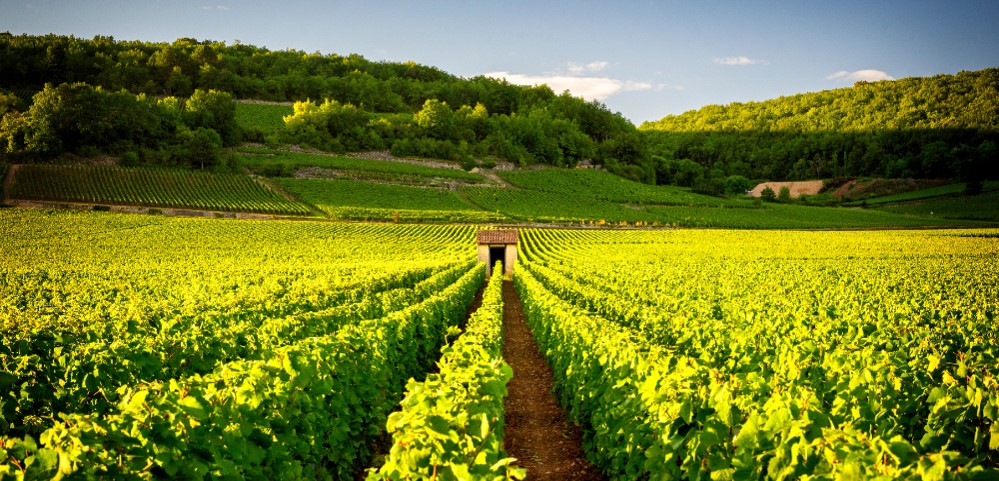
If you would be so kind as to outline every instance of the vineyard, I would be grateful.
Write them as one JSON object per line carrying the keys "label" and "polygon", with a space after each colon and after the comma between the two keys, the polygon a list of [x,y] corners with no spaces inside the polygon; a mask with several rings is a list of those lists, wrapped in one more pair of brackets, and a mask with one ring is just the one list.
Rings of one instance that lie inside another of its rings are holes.
{"label": "vineyard", "polygon": [[995,319],[999,306],[999,247],[994,232],[938,232],[818,233],[713,231],[627,232],[522,230],[523,255],[515,279],[532,329],[556,376],[556,391],[572,418],[585,429],[585,446],[595,464],[615,479],[992,479],[999,475],[999,351]]}
{"label": "vineyard", "polygon": [[38,202],[75,203],[101,209],[141,210],[186,209],[209,212],[318,216],[329,219],[412,223],[425,222],[478,223],[511,222],[543,223],[559,225],[592,225],[758,229],[796,229],[994,226],[999,215],[992,200],[999,194],[992,182],[985,183],[985,191],[977,196],[958,195],[954,185],[921,194],[886,200],[869,199],[878,208],[836,207],[705,196],[678,187],[645,185],[593,169],[533,169],[472,173],[438,164],[346,157],[246,146],[233,153],[234,161],[245,173],[96,165],[14,164],[6,196],[15,204]]}
{"label": "vineyard", "polygon": [[415,163],[407,163],[365,158],[357,158],[315,153],[310,153],[254,147],[242,147],[239,151],[243,164],[248,168],[260,174],[290,176],[299,169],[312,167],[325,170],[329,176],[342,176],[354,179],[387,181],[416,184],[437,183],[444,181],[456,181],[477,183],[486,181],[482,175],[470,173],[459,169],[437,167]]}
{"label": "vineyard", "polygon": [[[118,214],[6,209],[0,217],[0,479],[98,478],[271,479],[520,479],[526,474],[504,450],[504,398],[513,372],[503,357],[504,298],[500,271],[485,283],[485,266],[475,260],[474,227],[447,225],[347,224],[299,221],[235,221]],[[999,305],[999,232],[992,230],[825,232],[698,230],[570,230],[522,228],[514,285],[535,340],[551,368],[555,395],[581,433],[587,458],[610,479],[994,479],[999,473],[999,346],[995,320]]]}
{"label": "vineyard", "polygon": [[529,190],[590,197],[604,201],[633,204],[708,206],[721,206],[729,203],[720,198],[696,194],[680,188],[665,186],[655,186],[631,181],[604,171],[592,169],[560,170],[548,169],[533,171],[507,171],[499,173],[503,179],[518,187]]}
{"label": "vineyard", "polygon": [[284,127],[283,117],[293,115],[293,109],[291,105],[287,105],[260,103],[237,102],[235,106],[235,119],[242,129],[251,136],[255,135],[262,137],[273,133]]}
{"label": "vineyard", "polygon": [[[374,442],[384,434],[388,416],[404,397],[409,379],[422,379],[439,357],[441,346],[455,333],[483,280],[484,266],[475,262],[471,228],[447,226],[349,226],[329,223],[221,221],[86,213],[82,214],[3,211],[0,216],[4,238],[0,283],[0,419],[1,477],[52,478],[56,473],[115,477],[258,478],[346,479],[370,465]],[[495,315],[485,313],[469,323],[483,343],[495,343]],[[470,337],[442,362],[459,370],[476,337]],[[497,380],[509,375],[494,358],[466,363],[478,375],[494,367]],[[493,381],[482,388],[501,397]],[[489,307],[495,310],[495,295],[487,295]]]}
{"label": "vineyard", "polygon": [[111,166],[24,164],[17,168],[10,196],[17,199],[36,200],[50,200],[87,203],[186,208],[222,211],[301,215],[309,214],[308,208],[284,198],[244,175],[175,170],[130,168]]}
{"label": "vineyard", "polygon": [[[561,224],[714,227],[745,229],[844,228],[895,227],[916,227],[938,225],[957,225],[974,223],[927,216],[905,216],[877,210],[818,207],[770,203],[757,205],[747,202],[723,201],[728,203],[720,205],[647,205],[613,202],[566,191],[557,187],[539,190],[471,186],[462,188],[462,192],[470,201],[484,210],[522,221]],[[612,192],[605,195],[620,198],[626,194]],[[687,194],[694,198],[702,197],[711,202],[710,197]],[[642,198],[645,194],[637,193],[634,198]]]}
{"label": "vineyard", "polygon": [[279,178],[277,182],[286,190],[306,202],[315,206],[332,218],[358,220],[381,220],[385,221],[400,220],[466,222],[487,222],[501,220],[503,216],[480,210],[465,200],[455,191],[439,189],[344,180]]}

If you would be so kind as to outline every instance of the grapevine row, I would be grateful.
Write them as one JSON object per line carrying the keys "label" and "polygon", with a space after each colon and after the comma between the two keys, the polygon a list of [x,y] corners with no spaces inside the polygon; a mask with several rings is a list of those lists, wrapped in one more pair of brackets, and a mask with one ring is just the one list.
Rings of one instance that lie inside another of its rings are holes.
{"label": "grapevine row", "polygon": [[[966,384],[953,379],[933,392],[930,425],[938,433],[938,439],[915,444],[898,434],[874,432],[864,422],[878,423],[878,410],[888,406],[858,404],[853,414],[827,411],[819,394],[804,385],[792,384],[774,390],[760,374],[735,375],[722,373],[696,358],[681,355],[645,341],[641,332],[603,320],[557,298],[526,270],[520,269],[515,278],[529,323],[555,374],[558,395],[572,417],[584,427],[585,445],[596,464],[616,479],[718,479],[786,479],[810,475],[825,479],[851,474],[866,477],[945,479],[969,479],[995,472],[995,454],[999,444],[999,433],[967,432],[959,429],[957,413],[979,413],[981,420],[994,426],[999,407],[995,397],[981,398],[982,389],[995,388],[993,379],[971,376]],[[954,449],[961,438],[970,434],[974,443],[986,443],[970,456]],[[856,387],[873,384],[870,380],[857,382]],[[769,391],[765,399],[758,396],[760,390]]]}
{"label": "grapevine row", "polygon": [[310,214],[306,207],[283,198],[260,185],[245,175],[104,166],[26,164],[18,167],[10,197],[33,200],[55,200],[109,204],[188,208],[211,210],[303,215]]}
{"label": "grapevine row", "polygon": [[513,375],[512,369],[502,360],[502,338],[503,304],[502,294],[503,270],[496,267],[483,294],[481,307],[472,315],[462,336],[444,349],[437,371],[421,382],[410,381],[400,410],[389,416],[388,431],[393,434],[391,450],[380,468],[369,473],[368,481],[406,479],[523,479],[524,471],[513,466],[514,459],[507,457],[503,448],[503,412],[506,384]]}
{"label": "grapevine row", "polygon": [[478,265],[459,280],[430,299],[384,317],[344,326],[334,335],[309,338],[262,354],[259,360],[233,361],[208,374],[125,388],[115,414],[105,416],[71,415],[41,435],[40,444],[29,438],[6,440],[1,455],[7,459],[0,472],[34,477],[51,476],[57,473],[96,476],[133,477],[145,472],[157,476],[192,479],[219,478],[268,479],[292,477],[302,479],[348,478],[369,461],[373,439],[378,436],[390,410],[399,402],[407,378],[423,375],[433,361],[447,331],[463,317],[482,281],[484,266]]}

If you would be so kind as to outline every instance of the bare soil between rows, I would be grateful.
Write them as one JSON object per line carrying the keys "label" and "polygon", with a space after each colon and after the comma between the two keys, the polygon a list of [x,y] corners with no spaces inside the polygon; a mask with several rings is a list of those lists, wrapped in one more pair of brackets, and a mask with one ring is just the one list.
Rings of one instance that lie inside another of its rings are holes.
{"label": "bare soil between rows", "polygon": [[587,459],[582,449],[582,437],[580,428],[567,420],[565,412],[557,402],[552,391],[553,373],[539,351],[530,330],[525,321],[521,302],[511,281],[504,281],[503,290],[504,312],[504,340],[503,357],[513,369],[514,375],[508,384],[508,396],[505,402],[505,420],[504,445],[509,455],[518,459],[517,464],[527,470],[527,479],[531,481],[556,480],[602,480],[606,479]]}

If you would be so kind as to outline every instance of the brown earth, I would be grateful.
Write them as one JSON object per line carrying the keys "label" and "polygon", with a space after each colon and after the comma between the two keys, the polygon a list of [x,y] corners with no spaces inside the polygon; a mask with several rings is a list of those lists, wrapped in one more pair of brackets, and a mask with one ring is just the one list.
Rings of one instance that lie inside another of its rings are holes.
{"label": "brown earth", "polygon": [[852,180],[833,191],[832,196],[837,199],[841,198],[848,192],[857,184],[857,180]]}
{"label": "brown earth", "polygon": [[582,448],[582,436],[579,428],[567,420],[564,410],[558,404],[552,392],[552,372],[540,352],[525,321],[521,303],[511,281],[505,281],[503,287],[504,315],[504,340],[503,357],[513,369],[515,375],[508,384],[508,397],[505,403],[505,429],[504,444],[509,456],[517,458],[517,465],[527,469],[527,480],[602,480],[606,479],[586,458]]}
{"label": "brown earth", "polygon": [[754,197],[761,197],[763,191],[768,185],[773,191],[777,195],[783,187],[788,187],[790,191],[791,196],[796,198],[803,194],[808,195],[814,195],[819,193],[823,185],[823,180],[815,180],[811,181],[779,182],[772,182],[762,183],[756,186],[749,194]]}

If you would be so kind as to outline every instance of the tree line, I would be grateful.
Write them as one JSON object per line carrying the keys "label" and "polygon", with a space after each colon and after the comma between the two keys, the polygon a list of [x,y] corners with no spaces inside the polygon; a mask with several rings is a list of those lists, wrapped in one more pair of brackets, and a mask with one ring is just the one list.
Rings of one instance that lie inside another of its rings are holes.
{"label": "tree line", "polygon": [[657,182],[700,186],[708,190],[717,189],[721,177],[737,175],[754,179],[793,180],[859,176],[978,179],[999,177],[999,69],[993,68],[973,72],[877,82],[858,82],[853,87],[796,95],[760,102],[736,103],[724,106],[714,105],[640,125],[655,159]]}
{"label": "tree line", "polygon": [[[651,181],[653,173],[646,150],[635,126],[600,103],[553,92],[548,86],[523,87],[487,77],[462,78],[416,63],[371,62],[358,55],[306,53],[294,50],[273,51],[248,45],[183,39],[170,43],[119,41],[102,35],[89,40],[57,35],[36,36],[1,33],[0,38],[0,112],[5,118],[0,136],[6,140],[6,155],[30,160],[51,158],[63,152],[82,153],[102,151],[170,162],[173,157],[152,132],[158,129],[197,134],[199,128],[216,130],[223,146],[242,138],[229,113],[215,112],[218,126],[186,123],[192,114],[166,115],[167,121],[153,120],[136,112],[158,112],[173,101],[183,111],[187,99],[205,95],[225,95],[229,98],[300,102],[280,139],[337,151],[388,148],[400,154],[462,160],[479,155],[522,164],[539,163],[570,166],[587,159],[639,180]],[[82,105],[92,102],[95,109],[125,109],[118,118],[154,123],[148,127],[100,127],[102,135],[93,135],[84,124],[93,119]],[[59,111],[61,129],[51,130],[42,118],[64,105],[51,99],[71,95],[73,108]],[[38,143],[46,135],[66,138],[64,142]],[[41,99],[48,107],[35,106]]]}
{"label": "tree line", "polygon": [[11,95],[0,94],[0,160],[20,162],[48,161],[65,154],[88,157],[104,154],[119,155],[124,164],[180,165],[201,168],[211,167],[223,162],[222,147],[233,145],[240,140],[240,131],[235,119],[235,105],[231,96],[225,92],[196,90],[187,98],[135,95],[125,91],[113,92],[84,83],[63,83],[56,86],[48,84],[33,96],[29,107],[22,112]]}

